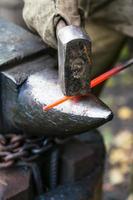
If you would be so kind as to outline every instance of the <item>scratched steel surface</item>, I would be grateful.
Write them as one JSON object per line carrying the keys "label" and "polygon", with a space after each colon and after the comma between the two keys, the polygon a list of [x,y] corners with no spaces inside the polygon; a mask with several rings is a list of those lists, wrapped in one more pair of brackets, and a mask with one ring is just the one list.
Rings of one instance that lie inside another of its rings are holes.
{"label": "scratched steel surface", "polygon": [[[49,56],[44,56],[29,63],[25,63],[15,67],[11,69],[5,70],[1,75],[2,91],[3,113],[3,117],[5,121],[5,127],[10,127],[21,130],[25,132],[31,134],[56,135],[65,136],[63,135],[75,134],[90,130],[90,129],[98,127],[112,118],[112,114],[108,107],[95,97],[91,94],[86,98],[81,99],[80,101],[76,103],[72,101],[68,101],[58,106],[51,110],[47,111],[43,111],[42,106],[53,102],[63,96],[58,81],[58,75],[57,71],[54,67],[54,60]],[[26,65],[32,73],[28,75],[27,79],[23,82],[18,82],[21,78],[22,73],[27,71]],[[35,70],[35,73],[31,70],[35,68],[39,71]],[[21,73],[19,73],[21,69]]]}
{"label": "scratched steel surface", "polygon": [[4,66],[6,65],[13,62],[14,63],[16,63],[24,58],[42,51],[46,48],[46,45],[42,43],[41,39],[40,39],[29,32],[20,27],[18,29],[18,26],[14,24],[9,22],[2,19],[0,19],[0,70],[4,64]]}
{"label": "scratched steel surface", "polygon": [[[26,134],[45,135],[49,136],[58,135],[62,136],[81,133],[97,127],[112,119],[112,112],[108,107],[95,97],[92,94],[76,103],[72,101],[68,101],[60,105],[49,111],[43,111],[43,106],[53,102],[63,96],[58,81],[58,73],[55,67],[55,60],[53,56],[49,54],[49,50],[44,45],[45,53],[44,50],[40,57],[35,56],[43,48],[38,39],[21,28],[11,24],[1,21],[0,26],[3,31],[0,37],[0,43],[1,67],[9,63],[8,69],[5,68],[1,73],[1,116],[3,128],[3,131],[7,132],[12,131],[20,131],[28,133]],[[10,44],[14,48],[13,53],[10,49]],[[2,39],[2,34],[4,38],[4,31],[5,33],[5,38],[9,40]],[[16,62],[22,58],[26,58],[20,62]],[[3,52],[4,41],[6,47]],[[30,55],[30,59],[27,59],[27,55]]]}

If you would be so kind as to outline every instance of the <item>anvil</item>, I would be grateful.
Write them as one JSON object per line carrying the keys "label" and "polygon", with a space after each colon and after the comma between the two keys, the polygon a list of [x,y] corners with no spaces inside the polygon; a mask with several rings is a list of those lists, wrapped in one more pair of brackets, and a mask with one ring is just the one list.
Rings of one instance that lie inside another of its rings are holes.
{"label": "anvil", "polygon": [[35,135],[54,136],[58,136],[62,137],[82,133],[91,129],[99,126],[112,119],[112,112],[105,104],[92,94],[91,94],[77,102],[71,101],[66,102],[49,111],[43,111],[42,107],[63,96],[58,79],[58,74],[56,66],[57,61],[56,58],[56,53],[50,49],[36,36],[13,24],[0,20],[0,66],[1,72],[0,76],[1,94],[1,131],[6,133],[11,131]]}

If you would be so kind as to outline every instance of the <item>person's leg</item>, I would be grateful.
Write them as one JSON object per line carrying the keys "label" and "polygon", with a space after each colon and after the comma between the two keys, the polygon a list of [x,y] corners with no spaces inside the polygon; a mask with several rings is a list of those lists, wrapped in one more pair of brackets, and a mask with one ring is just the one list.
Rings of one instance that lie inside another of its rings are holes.
{"label": "person's leg", "polygon": [[[92,51],[93,59],[92,78],[93,78],[101,74],[109,69],[115,63],[118,56],[123,45],[125,40],[125,36],[124,36],[118,32],[115,31],[102,25],[97,24],[91,21],[86,21],[86,30],[90,37],[91,37],[92,43]],[[94,89],[94,91],[96,94],[97,96],[100,93],[103,85]]]}

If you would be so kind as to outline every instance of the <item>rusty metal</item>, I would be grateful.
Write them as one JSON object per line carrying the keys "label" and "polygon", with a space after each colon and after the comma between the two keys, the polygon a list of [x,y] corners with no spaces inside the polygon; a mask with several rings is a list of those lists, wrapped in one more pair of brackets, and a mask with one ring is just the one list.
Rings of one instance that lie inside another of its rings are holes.
{"label": "rusty metal", "polygon": [[32,137],[28,138],[24,135],[8,134],[6,135],[0,135],[0,169],[5,168],[7,168],[13,165],[13,164],[17,164],[17,163],[22,161],[25,162],[29,162],[35,160],[42,154],[46,152],[52,148],[53,146],[53,141],[43,137],[39,138]]}
{"label": "rusty metal", "polygon": [[[77,144],[77,139],[71,138],[64,139],[56,138],[56,147],[60,144],[61,155],[57,154],[59,153],[56,148],[52,148],[50,152],[45,157],[45,153],[38,162],[22,162],[18,163],[18,165],[11,168],[0,170],[0,177],[3,184],[7,180],[11,181],[9,185],[2,187],[0,186],[0,190],[2,194],[2,197],[7,197],[7,193],[11,200],[17,199],[20,200],[22,197],[22,200],[37,199],[41,200],[45,199],[49,200],[53,198],[58,199],[68,200],[69,199],[73,200],[85,199],[85,200],[94,199],[93,196],[96,192],[95,191],[98,187],[101,192],[101,183],[99,187],[99,181],[101,181],[103,169],[104,161],[104,147],[99,134],[94,131],[82,135],[83,138],[77,137],[79,141]],[[12,169],[16,171],[16,177],[22,175],[17,173],[17,167],[20,167],[21,172],[23,175],[23,169],[28,168],[33,177],[32,182],[28,183],[33,187],[34,185],[34,189],[30,194],[29,186],[26,178],[21,184],[19,178],[16,183],[14,178],[10,177],[9,179],[8,176]],[[27,143],[32,146],[31,143],[33,142],[34,147],[35,142],[42,143],[45,145],[51,144],[52,140],[48,139],[45,140],[44,136],[42,142],[42,138],[29,138],[25,137],[27,138]],[[7,175],[5,173],[5,179],[1,178],[2,171],[6,171]],[[14,138],[8,137],[12,141],[18,141],[13,133]],[[5,136],[0,136],[4,144],[6,141]],[[22,190],[24,187],[27,188],[25,194]],[[63,170],[67,174],[62,174]],[[21,197],[21,193],[26,195]],[[49,166],[47,169],[47,161]],[[48,179],[46,181],[46,173]],[[20,184],[20,189],[17,185]],[[47,159],[47,156],[51,158]],[[82,173],[80,172],[82,167]],[[8,190],[8,193],[4,192]],[[65,163],[63,162],[65,158]],[[58,168],[58,163],[60,165]],[[68,173],[69,169],[70,170],[69,174]],[[86,139],[87,136],[88,142]],[[47,182],[49,179],[49,183]],[[68,177],[69,176],[69,181],[67,175]]]}
{"label": "rusty metal", "polygon": [[0,170],[0,200],[32,200],[34,199],[33,192],[33,185],[31,185],[32,178],[31,173],[31,172],[30,168],[26,167],[27,166],[22,167],[18,166],[14,166],[14,167],[6,169],[4,169]]}

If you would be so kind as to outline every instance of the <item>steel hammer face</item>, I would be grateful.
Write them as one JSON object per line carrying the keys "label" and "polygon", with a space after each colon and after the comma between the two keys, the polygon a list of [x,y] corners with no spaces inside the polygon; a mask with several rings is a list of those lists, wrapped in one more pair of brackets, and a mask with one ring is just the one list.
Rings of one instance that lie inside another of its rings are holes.
{"label": "steel hammer face", "polygon": [[58,41],[58,52],[59,72],[59,79],[62,91],[66,96],[81,95],[85,95],[86,93],[87,95],[90,90],[89,86],[90,80],[91,67],[92,63],[91,56],[91,41],[87,34],[79,27],[71,25],[63,28],[59,30],[57,35]]}

